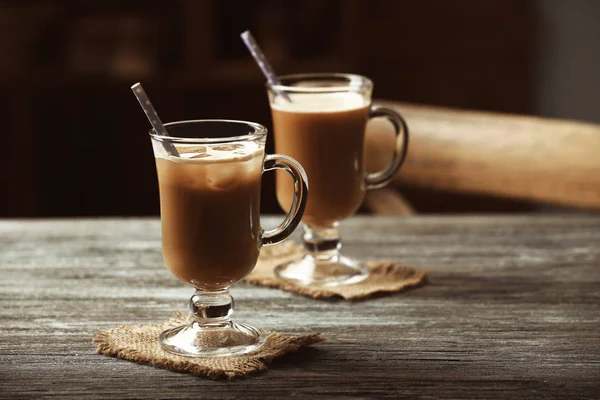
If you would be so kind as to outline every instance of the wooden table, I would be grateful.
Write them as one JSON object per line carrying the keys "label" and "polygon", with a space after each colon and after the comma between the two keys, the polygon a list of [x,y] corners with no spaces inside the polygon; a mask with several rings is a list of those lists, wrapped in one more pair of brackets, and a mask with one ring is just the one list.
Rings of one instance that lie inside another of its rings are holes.
{"label": "wooden table", "polygon": [[361,217],[344,222],[343,233],[348,254],[401,261],[430,271],[431,285],[399,294],[358,302],[313,300],[277,290],[238,284],[232,291],[237,301],[237,317],[263,328],[302,332],[322,331],[329,339],[313,350],[278,361],[266,373],[235,381],[213,381],[96,355],[91,332],[120,324],[157,322],[169,318],[174,310],[184,310],[192,290],[177,281],[161,263],[158,219],[14,221],[0,221],[0,397],[13,399],[23,397],[92,399],[103,398],[294,398],[341,395],[347,398],[381,397],[466,398],[599,398],[600,392],[600,216],[537,215],[533,216],[504,216],[379,218]]}

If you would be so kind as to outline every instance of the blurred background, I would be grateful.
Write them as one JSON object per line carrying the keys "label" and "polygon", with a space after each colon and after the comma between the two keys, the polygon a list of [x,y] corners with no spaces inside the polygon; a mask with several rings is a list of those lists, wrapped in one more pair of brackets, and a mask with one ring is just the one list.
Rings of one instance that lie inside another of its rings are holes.
{"label": "blurred background", "polygon": [[[245,119],[271,125],[263,78],[238,36],[243,30],[250,29],[278,73],[313,72],[353,72],[371,77],[375,83],[374,98],[423,104],[600,122],[600,1],[513,0],[322,0],[300,1],[255,0],[86,0],[0,0],[0,104],[2,139],[0,217],[47,217],[62,216],[157,215],[159,209],[155,169],[148,133],[149,125],[130,90],[131,84],[141,81],[164,121],[212,117]],[[538,204],[489,196],[449,193],[407,186],[400,189],[419,212],[525,211],[539,209]],[[263,213],[280,212],[275,200],[272,175],[264,178]]]}

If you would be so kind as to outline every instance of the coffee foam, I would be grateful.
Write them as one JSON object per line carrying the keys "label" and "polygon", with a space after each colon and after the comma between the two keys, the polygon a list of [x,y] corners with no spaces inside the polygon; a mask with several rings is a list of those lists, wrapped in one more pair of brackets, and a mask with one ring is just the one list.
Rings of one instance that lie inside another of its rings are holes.
{"label": "coffee foam", "polygon": [[271,106],[274,110],[299,113],[320,113],[349,111],[366,107],[368,103],[362,95],[352,92],[346,92],[342,93],[288,93],[291,102],[277,95]]}
{"label": "coffee foam", "polygon": [[258,143],[250,141],[227,144],[188,145],[181,146],[177,145],[176,146],[180,156],[172,156],[168,154],[160,143],[153,141],[154,152],[156,157],[178,163],[203,164],[214,163],[237,162],[247,161],[257,156],[263,152]]}

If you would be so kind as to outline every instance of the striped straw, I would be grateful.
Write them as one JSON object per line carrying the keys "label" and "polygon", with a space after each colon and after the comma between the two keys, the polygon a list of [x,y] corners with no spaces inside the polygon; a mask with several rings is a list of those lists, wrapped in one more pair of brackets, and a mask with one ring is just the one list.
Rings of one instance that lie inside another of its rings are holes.
{"label": "striped straw", "polygon": [[[277,76],[272,67],[266,58],[265,54],[262,51],[256,42],[249,30],[243,32],[240,36],[261,70],[270,85],[274,85],[281,84]],[[287,94],[283,92],[278,93],[286,100],[291,103],[291,100]]]}
{"label": "striped straw", "polygon": [[[169,136],[167,131],[153,106],[148,97],[141,84],[139,82],[130,87],[132,90],[150,123],[157,135],[164,136]],[[162,141],[162,144],[168,154],[175,156],[179,156],[179,153],[173,144],[167,141]]]}

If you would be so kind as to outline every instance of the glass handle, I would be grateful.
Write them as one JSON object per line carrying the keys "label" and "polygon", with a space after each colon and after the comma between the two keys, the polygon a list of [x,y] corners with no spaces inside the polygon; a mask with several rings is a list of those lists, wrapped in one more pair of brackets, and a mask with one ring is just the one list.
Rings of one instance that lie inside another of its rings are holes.
{"label": "glass handle", "polygon": [[369,113],[369,119],[384,117],[394,126],[396,141],[392,158],[388,164],[383,170],[373,173],[367,173],[365,180],[367,189],[375,189],[385,186],[393,177],[400,168],[405,160],[407,154],[409,141],[409,132],[408,127],[404,119],[400,114],[393,110],[385,107],[375,106],[371,106]]}
{"label": "glass handle", "polygon": [[262,245],[269,245],[276,244],[286,239],[296,228],[300,222],[305,209],[308,197],[308,180],[305,171],[299,163],[290,157],[276,154],[274,155],[267,155],[265,158],[263,172],[279,169],[285,170],[292,176],[294,184],[294,198],[290,210],[281,224],[272,230],[264,231],[262,235]]}

